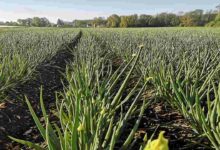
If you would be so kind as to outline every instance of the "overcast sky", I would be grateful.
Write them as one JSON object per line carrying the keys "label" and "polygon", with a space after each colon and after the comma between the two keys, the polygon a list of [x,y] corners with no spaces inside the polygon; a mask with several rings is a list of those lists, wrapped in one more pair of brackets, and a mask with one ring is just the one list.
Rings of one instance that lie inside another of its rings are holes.
{"label": "overcast sky", "polygon": [[55,22],[59,18],[63,19],[67,21],[71,21],[75,19],[89,19],[100,16],[105,17],[115,13],[121,15],[127,15],[136,13],[137,14],[156,14],[162,12],[171,12],[176,13],[180,11],[187,11],[196,9],[200,9],[207,10],[214,9],[220,2],[219,0],[0,0],[0,21],[15,21],[19,18],[25,18],[37,16],[40,17],[47,17],[50,21]]}

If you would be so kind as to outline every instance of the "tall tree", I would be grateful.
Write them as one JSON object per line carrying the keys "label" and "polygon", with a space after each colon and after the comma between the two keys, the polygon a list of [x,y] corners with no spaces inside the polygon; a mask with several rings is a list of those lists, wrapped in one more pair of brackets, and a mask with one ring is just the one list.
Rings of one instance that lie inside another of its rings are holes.
{"label": "tall tree", "polygon": [[102,17],[97,17],[95,18],[94,18],[92,22],[94,28],[95,27],[101,27],[106,25],[106,20]]}
{"label": "tall tree", "polygon": [[39,19],[41,19],[41,26],[43,27],[47,27],[51,26],[51,24],[49,20],[46,18],[44,17]]}
{"label": "tall tree", "polygon": [[176,14],[170,13],[161,13],[157,15],[156,18],[157,22],[157,26],[164,27],[174,26],[178,26],[180,24],[180,20],[178,16]]}
{"label": "tall tree", "polygon": [[115,14],[112,15],[107,18],[107,26],[109,27],[113,27],[114,28],[115,27],[119,27],[120,23],[121,20],[119,16]]}
{"label": "tall tree", "polygon": [[204,11],[200,9],[196,9],[196,10],[186,13],[185,15],[190,17],[191,19],[192,17],[193,24],[197,25],[195,26],[201,26],[205,24],[202,22],[202,18],[203,14]]}
{"label": "tall tree", "polygon": [[31,18],[27,18],[26,21],[26,26],[31,26],[33,19]]}
{"label": "tall tree", "polygon": [[191,26],[195,26],[195,23],[194,23],[192,18],[189,16],[185,15],[181,17],[180,18],[180,23],[181,21],[180,26],[187,27]]}
{"label": "tall tree", "polygon": [[214,21],[211,21],[211,22],[207,24],[207,26],[216,27],[220,27],[220,14],[219,12],[216,16]]}
{"label": "tall tree", "polygon": [[121,27],[134,27],[138,25],[138,17],[135,13],[134,15],[126,16],[121,16],[120,28]]}
{"label": "tall tree", "polygon": [[17,21],[19,25],[23,26],[27,26],[26,25],[27,20],[25,19],[18,19]]}
{"label": "tall tree", "polygon": [[138,26],[141,27],[148,27],[152,26],[152,20],[154,19],[153,16],[149,15],[148,15],[143,14],[139,16],[138,22]]}
{"label": "tall tree", "polygon": [[64,21],[60,19],[58,19],[57,22],[57,26],[64,26]]}
{"label": "tall tree", "polygon": [[138,24],[138,16],[139,15],[135,14],[133,15],[132,15],[128,17],[129,21],[129,27],[136,27]]}
{"label": "tall tree", "polygon": [[128,28],[128,16],[121,16],[120,18],[121,22],[120,23],[120,27],[126,28],[127,26]]}
{"label": "tall tree", "polygon": [[210,11],[206,12],[204,15],[203,13],[202,20],[202,21],[204,25],[209,23],[210,22],[214,21],[217,15],[214,11]]}
{"label": "tall tree", "polygon": [[41,27],[41,19],[38,17],[34,17],[32,21],[31,25],[37,27]]}

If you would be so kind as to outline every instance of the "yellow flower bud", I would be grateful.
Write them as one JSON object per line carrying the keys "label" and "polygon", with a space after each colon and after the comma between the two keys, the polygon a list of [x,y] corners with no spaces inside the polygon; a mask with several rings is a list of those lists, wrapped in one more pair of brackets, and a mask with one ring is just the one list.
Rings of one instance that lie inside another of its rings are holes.
{"label": "yellow flower bud", "polygon": [[132,57],[136,57],[138,55],[136,54],[132,54]]}
{"label": "yellow flower bud", "polygon": [[147,134],[145,134],[143,141],[146,142],[147,142],[148,136],[147,138]]}
{"label": "yellow flower bud", "polygon": [[84,128],[83,124],[80,124],[78,128],[77,127],[77,131],[79,131],[79,132],[84,130]]}
{"label": "yellow flower bud", "polygon": [[165,132],[163,131],[161,132],[160,133],[158,139],[154,140],[153,141],[148,143],[144,149],[145,150],[169,150],[168,143],[168,141],[165,137],[164,139],[164,134]]}
{"label": "yellow flower bud", "polygon": [[66,92],[67,97],[70,97],[71,96],[71,92],[69,91]]}
{"label": "yellow flower bud", "polygon": [[105,113],[105,108],[103,108],[100,113],[102,115],[106,114]]}
{"label": "yellow flower bud", "polygon": [[92,100],[92,104],[95,104],[95,100],[93,98]]}
{"label": "yellow flower bud", "polygon": [[153,79],[153,77],[149,77],[144,80],[147,82],[148,82],[148,81]]}

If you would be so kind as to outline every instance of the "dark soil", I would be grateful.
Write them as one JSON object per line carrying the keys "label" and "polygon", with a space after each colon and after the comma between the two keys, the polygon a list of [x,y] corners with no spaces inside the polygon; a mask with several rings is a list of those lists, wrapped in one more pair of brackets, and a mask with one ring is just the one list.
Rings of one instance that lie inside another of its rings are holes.
{"label": "dark soil", "polygon": [[[144,143],[143,139],[146,134],[149,140],[153,134],[153,140],[156,139],[161,131],[165,131],[165,136],[169,141],[169,150],[208,150],[210,144],[206,138],[198,138],[198,136],[192,129],[187,121],[178,111],[174,109],[161,98],[156,96],[155,91],[153,87],[149,87],[144,93],[143,97],[145,97],[147,101],[151,100],[152,101],[146,110],[142,118],[138,129],[135,135],[135,139],[132,145],[129,150],[139,150],[140,146]],[[128,122],[124,131],[120,139],[119,143],[117,143],[117,149],[120,149],[121,144],[124,142],[134,125],[138,117],[132,117]],[[142,100],[138,101],[138,105],[142,105]]]}
{"label": "dark soil", "polygon": [[204,150],[208,149],[203,145],[209,146],[209,144],[208,140],[204,138],[196,138],[198,137],[192,129],[188,123],[178,111],[173,109],[167,104],[163,101],[152,104],[148,109],[147,109],[141,121],[137,135],[137,138],[139,135],[139,140],[140,142],[143,138],[144,134],[147,133],[149,139],[152,134],[154,134],[154,135],[153,139],[158,137],[160,131],[165,131],[165,137],[170,140],[169,141],[169,149],[172,150]]}
{"label": "dark soil", "polygon": [[41,86],[43,89],[43,96],[45,107],[49,110],[54,107],[55,103],[55,93],[63,90],[64,85],[65,81],[63,74],[65,71],[67,63],[73,60],[73,56],[68,49],[72,49],[77,46],[77,44],[82,35],[81,31],[72,41],[73,42],[62,45],[60,49],[57,53],[52,59],[45,62],[41,64],[36,68],[36,72],[33,76],[32,79],[22,84],[18,85],[12,90],[7,92],[8,97],[6,101],[0,105],[0,150],[8,149],[21,149],[22,147],[16,143],[12,142],[7,136],[9,135],[18,138],[36,142],[40,140],[40,135],[36,128],[32,118],[25,102],[24,101],[24,95],[29,99],[38,116],[41,112],[39,105],[40,93]]}
{"label": "dark soil", "polygon": [[[207,138],[200,137],[198,138],[199,135],[194,132],[190,126],[187,120],[175,109],[170,106],[166,101],[166,100],[160,97],[157,97],[155,89],[152,85],[148,85],[146,90],[143,95],[143,97],[137,103],[137,105],[142,105],[143,101],[142,102],[143,98],[151,102],[144,114],[142,118],[138,129],[135,135],[135,139],[131,146],[130,146],[128,150],[139,150],[140,146],[144,143],[143,139],[146,134],[149,140],[153,134],[152,139],[156,139],[161,131],[165,131],[165,136],[169,141],[169,150],[210,150],[211,145]],[[116,150],[120,150],[121,145],[122,145],[128,136],[138,118],[139,117],[135,117],[130,118],[120,138],[116,144]],[[135,77],[131,77],[128,84],[126,89],[123,93],[122,99],[126,97],[131,89],[134,87],[138,80],[136,72]],[[113,70],[115,70],[122,64],[123,60],[119,57],[113,60]],[[132,102],[133,101],[127,103],[123,108],[126,113]],[[122,83],[119,81],[118,86],[115,90],[116,92]],[[124,76],[121,80],[123,81]],[[120,115],[118,112],[118,116]]]}

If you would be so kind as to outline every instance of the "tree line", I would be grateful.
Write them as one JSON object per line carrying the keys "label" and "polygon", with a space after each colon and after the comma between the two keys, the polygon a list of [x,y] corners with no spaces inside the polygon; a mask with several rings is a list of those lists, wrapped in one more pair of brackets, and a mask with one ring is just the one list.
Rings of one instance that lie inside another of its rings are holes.
{"label": "tree line", "polygon": [[50,27],[56,25],[52,23],[45,17],[42,18],[38,17],[34,17],[32,18],[22,19],[18,19],[16,22],[12,21],[0,22],[0,25],[16,26],[26,26],[41,27]]}
{"label": "tree line", "polygon": [[220,26],[220,11],[211,11],[205,12],[200,9],[199,9],[185,13],[176,14],[172,13],[161,13],[157,15],[153,16],[154,15],[147,15],[143,14],[138,16],[137,14],[126,16],[119,16],[116,14],[114,14],[110,16],[105,20],[104,18],[94,18],[94,20],[92,20],[92,26],[97,27],[171,27],[180,26],[184,27],[197,26]]}
{"label": "tree line", "polygon": [[129,27],[171,27],[180,26],[184,27],[199,26],[220,26],[220,5],[218,5],[216,10],[213,10],[205,12],[204,11],[200,9],[196,9],[196,10],[184,13],[180,13],[176,14],[172,13],[162,13],[155,15],[148,15],[144,14],[138,15],[136,14],[124,16],[120,16],[116,14],[114,14],[106,18],[101,17],[97,17],[93,19],[89,20],[75,20],[71,22],[66,22],[60,19],[58,19],[56,25],[55,23],[51,23],[48,19],[44,17],[42,18],[37,17],[24,19],[18,19],[17,22],[0,22],[0,25],[7,25],[22,26],[45,27],[100,27],[109,27],[113,28],[122,27],[126,28]]}

